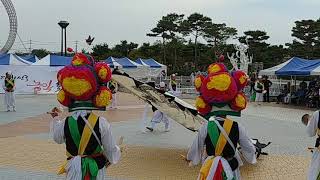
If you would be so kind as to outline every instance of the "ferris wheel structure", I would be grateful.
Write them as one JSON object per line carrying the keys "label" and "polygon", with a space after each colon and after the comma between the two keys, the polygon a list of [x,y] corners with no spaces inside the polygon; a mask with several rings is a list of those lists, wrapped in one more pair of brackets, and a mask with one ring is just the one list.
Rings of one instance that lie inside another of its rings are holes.
{"label": "ferris wheel structure", "polygon": [[12,47],[15,41],[17,34],[17,28],[18,26],[16,12],[14,7],[11,1],[12,0],[1,0],[2,4],[3,4],[6,11],[8,15],[10,27],[8,38],[5,44],[0,50],[0,54],[3,53],[7,53]]}

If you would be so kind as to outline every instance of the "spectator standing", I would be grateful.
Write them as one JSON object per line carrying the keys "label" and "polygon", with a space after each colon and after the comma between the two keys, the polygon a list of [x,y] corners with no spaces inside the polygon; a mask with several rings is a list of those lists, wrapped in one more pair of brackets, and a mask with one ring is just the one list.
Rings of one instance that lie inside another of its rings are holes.
{"label": "spectator standing", "polygon": [[264,76],[263,85],[264,83],[264,88],[266,91],[266,92],[263,96],[264,100],[262,101],[266,102],[270,102],[270,87],[272,86],[272,82],[268,79],[268,76]]}
{"label": "spectator standing", "polygon": [[261,105],[261,102],[263,102],[263,93],[265,93],[265,91],[263,81],[262,76],[259,76],[258,79],[255,84],[255,87],[254,87],[256,95],[255,102],[257,102],[257,105]]}

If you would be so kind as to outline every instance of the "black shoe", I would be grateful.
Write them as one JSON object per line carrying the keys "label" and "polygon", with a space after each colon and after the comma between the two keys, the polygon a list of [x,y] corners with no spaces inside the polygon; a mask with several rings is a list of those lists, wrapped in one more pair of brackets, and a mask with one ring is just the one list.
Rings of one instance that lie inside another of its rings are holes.
{"label": "black shoe", "polygon": [[149,131],[153,132],[153,128],[147,127],[146,127]]}

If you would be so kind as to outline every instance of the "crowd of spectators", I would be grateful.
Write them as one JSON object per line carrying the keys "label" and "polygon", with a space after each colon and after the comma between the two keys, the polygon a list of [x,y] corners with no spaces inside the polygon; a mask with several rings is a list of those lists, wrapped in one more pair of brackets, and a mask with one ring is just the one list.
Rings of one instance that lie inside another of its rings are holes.
{"label": "crowd of spectators", "polygon": [[[320,79],[316,78],[314,78],[308,83],[304,80],[300,82],[298,87],[296,88],[289,82],[285,85],[280,88],[280,92],[277,96],[276,102],[279,103],[300,105],[304,105],[308,107],[316,108],[320,108]],[[270,102],[270,89],[272,85],[272,83],[268,78],[267,76],[260,77],[260,81],[257,75],[253,73],[250,77],[250,94],[257,94],[257,90],[256,86],[257,82],[259,82],[263,84],[263,102]],[[255,98],[253,98],[252,101],[255,101]],[[259,91],[261,90],[260,88]]]}
{"label": "crowd of spectators", "polygon": [[309,85],[304,81],[301,82],[296,90],[294,88],[290,89],[291,88],[290,83],[289,83],[282,88],[280,93],[277,98],[277,103],[284,102],[282,103],[288,104],[290,103],[300,105],[305,105],[308,107],[317,108],[320,106],[319,91],[320,87],[320,83],[319,79],[315,78],[313,80],[309,82]]}

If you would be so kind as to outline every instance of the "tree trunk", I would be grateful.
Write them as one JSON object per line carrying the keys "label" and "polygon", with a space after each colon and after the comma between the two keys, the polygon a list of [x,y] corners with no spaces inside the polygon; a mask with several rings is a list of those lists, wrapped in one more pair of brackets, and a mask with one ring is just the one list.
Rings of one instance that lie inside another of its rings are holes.
{"label": "tree trunk", "polygon": [[199,49],[198,57],[199,63],[201,60],[201,49]]}
{"label": "tree trunk", "polygon": [[195,59],[194,60],[196,70],[197,68],[197,44],[198,32],[196,32],[195,39],[195,53],[194,51],[195,55]]}
{"label": "tree trunk", "polygon": [[165,44],[165,40],[163,37],[163,63],[166,64],[166,55]]}
{"label": "tree trunk", "polygon": [[174,51],[174,57],[175,55],[174,62],[174,71],[176,69],[177,63],[177,49],[175,46]]}

